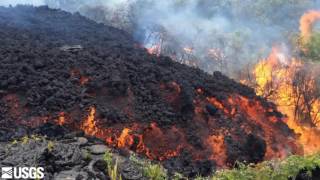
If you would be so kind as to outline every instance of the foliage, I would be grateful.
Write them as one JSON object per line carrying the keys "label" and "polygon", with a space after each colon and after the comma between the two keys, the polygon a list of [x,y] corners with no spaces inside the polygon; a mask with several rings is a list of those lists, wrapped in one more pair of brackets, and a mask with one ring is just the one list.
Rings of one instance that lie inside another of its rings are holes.
{"label": "foliage", "polygon": [[166,173],[164,169],[163,169],[161,165],[157,164],[153,164],[149,163],[145,165],[144,170],[144,175],[150,179],[151,180],[165,180],[166,178]]}
{"label": "foliage", "polygon": [[108,164],[106,165],[110,165],[114,162],[111,161],[113,161],[112,157],[112,153],[108,150],[107,150],[104,155],[103,158],[103,160]]}
{"label": "foliage", "polygon": [[118,173],[118,161],[116,160],[115,164],[112,166],[108,166],[108,173],[111,180],[122,180],[122,176]]}
{"label": "foliage", "polygon": [[310,60],[315,61],[320,61],[320,33],[318,32],[314,33],[313,33],[308,42],[302,45],[302,52],[304,57]]}
{"label": "foliage", "polygon": [[54,143],[51,141],[49,141],[47,147],[48,151],[51,152],[53,151],[54,147]]}
{"label": "foliage", "polygon": [[134,154],[130,155],[130,161],[134,162],[135,164],[140,166],[144,166],[146,162],[139,158]]}
{"label": "foliage", "polygon": [[23,138],[22,136],[21,143],[23,144],[27,144],[29,141],[29,137],[28,136],[24,136]]}
{"label": "foliage", "polygon": [[115,163],[113,163],[112,153],[108,150],[107,150],[104,155],[103,158],[104,162],[105,161],[107,165],[107,172],[111,180],[122,180],[122,178],[120,174],[119,175],[118,163],[117,159]]}
{"label": "foliage", "polygon": [[298,174],[303,170],[308,172],[307,174],[311,175],[312,170],[313,170],[320,166],[320,153],[315,155],[305,156],[299,156],[295,155],[291,156],[285,160],[281,161],[266,161],[262,163],[255,165],[244,165],[240,163],[239,164],[238,168],[233,169],[229,170],[223,170],[216,173],[212,180],[286,180],[289,178],[295,179]]}
{"label": "foliage", "polygon": [[[295,179],[300,172],[305,171],[308,175],[312,176],[312,171],[319,167],[320,167],[320,153],[318,154],[305,156],[293,155],[283,160],[277,160],[265,161],[261,163],[257,164],[252,164],[246,165],[242,163],[237,163],[236,168],[230,169],[221,170],[217,172],[211,177],[205,177],[197,176],[194,180],[282,180]],[[130,159],[135,162],[143,168],[144,176],[151,180],[163,180],[167,179],[167,173],[163,167],[159,164],[153,164],[150,162],[144,162],[133,155]],[[174,180],[189,179],[178,173],[176,173],[170,178]],[[112,161],[112,156],[109,152],[105,154],[104,158],[107,163]],[[113,166],[113,171],[115,175],[117,172],[117,166]]]}
{"label": "foliage", "polygon": [[180,180],[184,179],[184,176],[181,174],[176,172],[176,174],[175,172],[172,178],[174,180]]}
{"label": "foliage", "polygon": [[36,135],[31,135],[30,137],[26,135],[27,136],[23,136],[21,139],[17,140],[18,139],[13,140],[12,145],[14,145],[18,143],[19,142],[21,142],[21,144],[25,144],[29,143],[30,140],[37,141],[41,141],[45,140],[45,137]]}
{"label": "foliage", "polygon": [[[153,164],[149,161],[146,161],[139,158],[135,155],[130,155],[130,161],[134,162],[136,165],[142,167],[142,168],[144,175],[145,176],[152,180],[165,180],[167,174],[163,167],[159,164]],[[183,178],[183,176],[177,173],[176,173],[173,179],[179,179],[179,180]]]}

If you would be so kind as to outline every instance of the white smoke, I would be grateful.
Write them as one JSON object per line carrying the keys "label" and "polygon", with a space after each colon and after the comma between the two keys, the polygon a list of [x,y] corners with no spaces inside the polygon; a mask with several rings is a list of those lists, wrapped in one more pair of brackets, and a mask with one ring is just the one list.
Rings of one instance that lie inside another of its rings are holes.
{"label": "white smoke", "polygon": [[[270,51],[273,44],[285,41],[293,34],[298,32],[299,19],[303,12],[320,6],[319,1],[309,0],[302,1],[298,0],[292,0],[292,2],[282,1],[256,0],[162,0],[60,0],[26,1],[20,0],[13,1],[5,0],[0,2],[0,5],[17,4],[26,4],[41,5],[44,3],[50,7],[55,8],[59,8],[71,12],[78,12],[94,20],[114,26],[133,34],[138,41],[147,47],[152,45],[157,42],[162,41],[163,54],[177,57],[178,61],[184,58],[195,61],[202,69],[208,72],[219,70],[227,74],[231,75],[235,70],[239,70],[250,63],[253,64],[258,60],[266,56]],[[183,48],[193,49],[184,54]]]}

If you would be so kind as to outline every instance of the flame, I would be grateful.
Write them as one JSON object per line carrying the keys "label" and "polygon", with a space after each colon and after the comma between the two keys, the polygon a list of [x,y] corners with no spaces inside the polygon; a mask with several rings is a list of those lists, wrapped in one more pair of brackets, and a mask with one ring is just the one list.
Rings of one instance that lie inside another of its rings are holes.
{"label": "flame", "polygon": [[83,123],[81,127],[82,130],[87,134],[91,135],[95,135],[98,131],[98,129],[96,125],[95,118],[96,109],[93,107],[91,107],[90,110],[90,112],[87,118]]}
{"label": "flame", "polygon": [[[112,146],[123,149],[132,150],[138,153],[146,155],[149,159],[162,161],[179,155],[181,150],[185,143],[182,136],[181,131],[174,127],[169,128],[168,130],[164,130],[158,127],[156,123],[152,123],[148,125],[138,124],[129,125],[122,129],[121,133],[117,136],[117,129],[118,128],[114,127],[100,131],[95,135],[101,138],[105,138],[106,143]],[[157,143],[154,143],[156,139]],[[176,143],[178,141],[181,143]]]}
{"label": "flame", "polygon": [[300,30],[302,39],[304,43],[308,42],[312,33],[312,29],[315,22],[316,21],[320,20],[320,11],[312,10],[310,10],[301,17],[300,22]]}
{"label": "flame", "polygon": [[159,44],[155,44],[157,45],[154,45],[150,47],[146,48],[148,53],[150,54],[159,56],[161,53],[161,45]]}
{"label": "flame", "polygon": [[[314,102],[310,103],[303,94],[311,91],[315,91],[316,85],[315,78],[312,76],[299,81],[296,80],[297,74],[305,65],[302,61],[294,58],[289,58],[277,48],[274,48],[268,58],[260,61],[255,67],[253,72],[257,86],[255,87],[257,94],[268,98],[276,104],[281,112],[287,115],[286,123],[296,133],[300,135],[298,138],[299,143],[303,146],[304,154],[311,154],[320,150],[320,137],[318,127],[308,127],[303,124],[304,119],[302,119],[297,114],[297,109],[300,108],[303,114],[310,114],[310,121],[316,122],[320,122],[320,116],[319,112],[320,108],[320,99],[313,100]],[[303,19],[304,24],[314,21],[315,12],[308,12]],[[303,108],[307,103],[310,107],[308,112]],[[297,88],[297,82],[300,86],[304,89]],[[302,32],[307,32],[308,29]],[[308,16],[314,17],[312,19]],[[310,94],[306,96],[312,96]]]}
{"label": "flame", "polygon": [[58,125],[60,125],[61,126],[65,124],[65,114],[66,113],[63,112],[59,113],[58,123],[57,121]]}
{"label": "flame", "polygon": [[131,146],[133,143],[133,139],[131,135],[130,136],[131,130],[128,128],[124,128],[119,138],[118,139],[118,145],[116,145],[120,148],[123,148],[127,146],[125,145],[127,145]]}

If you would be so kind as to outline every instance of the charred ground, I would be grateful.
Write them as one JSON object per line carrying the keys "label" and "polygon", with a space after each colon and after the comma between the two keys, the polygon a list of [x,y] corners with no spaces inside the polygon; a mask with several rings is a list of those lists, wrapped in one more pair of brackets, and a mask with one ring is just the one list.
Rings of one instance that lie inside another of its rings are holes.
{"label": "charred ground", "polygon": [[[91,108],[95,107],[95,131],[87,133],[107,141],[108,145],[122,149],[129,149],[155,160],[161,160],[168,169],[177,170],[191,176],[198,174],[208,174],[217,167],[233,165],[235,161],[258,162],[265,158],[280,157],[299,151],[293,140],[295,136],[283,121],[283,116],[277,111],[275,106],[262,98],[256,96],[254,90],[230,79],[219,72],[210,75],[198,69],[177,63],[168,58],[151,55],[132,40],[130,35],[117,29],[93,22],[79,15],[42,7],[36,8],[25,6],[20,6],[13,8],[0,8],[0,137],[3,142],[35,132],[54,136],[57,129],[62,130],[55,134],[63,138],[64,131],[85,130],[82,124],[87,117]],[[40,128],[50,127],[47,123],[57,123],[62,112],[64,117],[63,127],[54,127],[54,130]],[[121,132],[125,128],[131,129],[125,137],[125,143],[119,143]],[[74,45],[82,46],[74,49],[67,48]]]}

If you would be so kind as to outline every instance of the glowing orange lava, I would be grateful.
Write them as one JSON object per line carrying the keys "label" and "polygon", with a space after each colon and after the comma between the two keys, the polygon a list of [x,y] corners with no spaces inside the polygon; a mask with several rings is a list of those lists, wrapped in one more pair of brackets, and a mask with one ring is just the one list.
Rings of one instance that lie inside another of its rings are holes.
{"label": "glowing orange lava", "polygon": [[[218,166],[222,167],[225,166],[226,160],[227,160],[226,149],[224,142],[224,136],[222,135],[211,135],[213,136],[209,136],[207,140],[208,144],[212,147],[212,154],[210,158],[213,159],[215,159]],[[220,158],[217,158],[218,157]]]}

